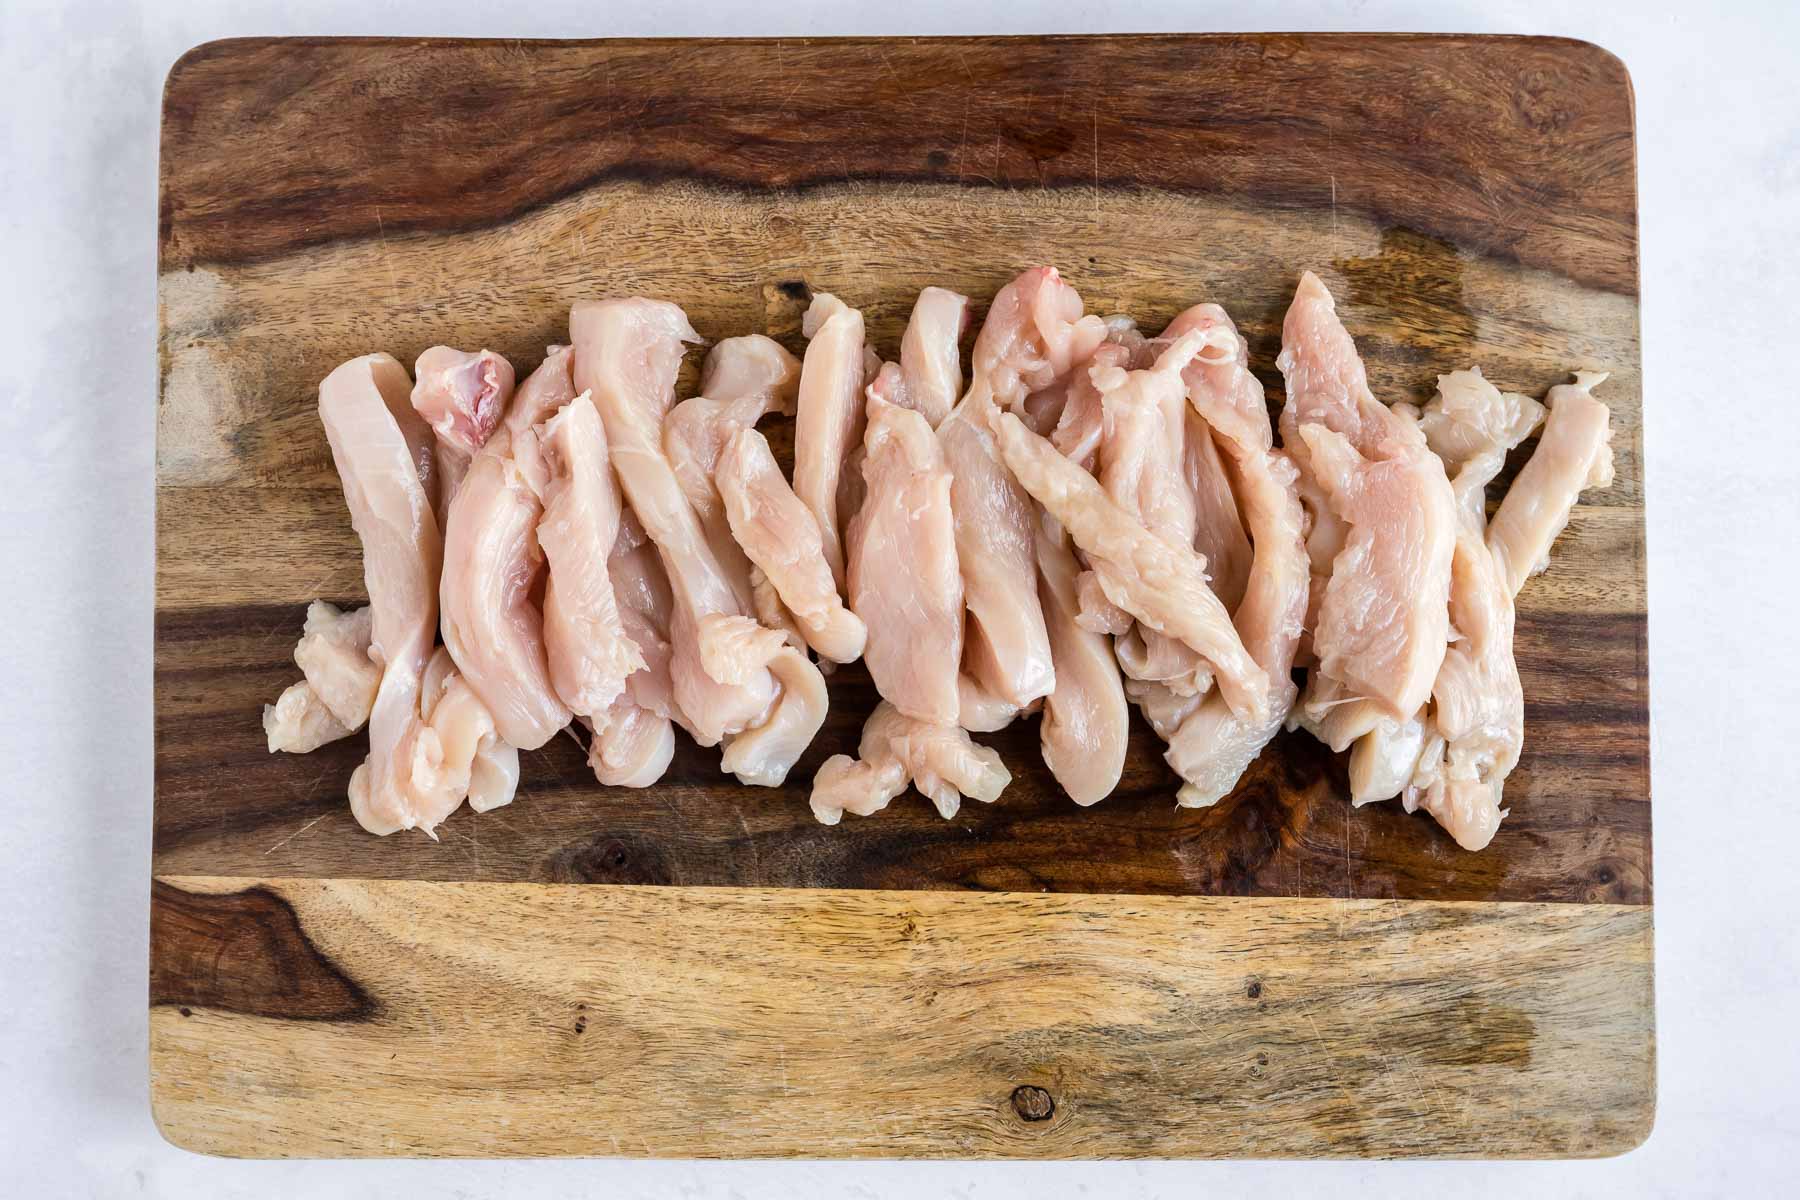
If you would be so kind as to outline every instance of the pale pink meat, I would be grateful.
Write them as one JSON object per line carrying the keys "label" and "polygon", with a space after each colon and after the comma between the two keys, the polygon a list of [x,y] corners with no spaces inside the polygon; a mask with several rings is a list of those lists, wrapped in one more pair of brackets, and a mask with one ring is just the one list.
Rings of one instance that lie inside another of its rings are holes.
{"label": "pale pink meat", "polygon": [[808,645],[825,658],[838,663],[849,663],[862,655],[867,634],[864,622],[842,603],[823,554],[821,534],[814,516],[791,489],[763,435],[751,428],[740,428],[725,446],[717,461],[715,477],[734,539],[773,586],[799,626]]}
{"label": "pale pink meat", "polygon": [[1248,369],[1248,345],[1222,308],[1215,303],[1201,303],[1177,315],[1157,341],[1164,342],[1197,331],[1205,339],[1201,349],[1182,373],[1189,395],[1185,464],[1196,508],[1195,548],[1207,559],[1212,588],[1234,613],[1245,593],[1253,553],[1233,489],[1231,474],[1218,442],[1201,411],[1228,411],[1236,415],[1249,436],[1261,436],[1265,450],[1273,443],[1262,386]]}
{"label": "pale pink meat", "polygon": [[1272,434],[1260,387],[1248,370],[1247,348],[1221,309],[1216,314],[1216,327],[1229,332],[1200,357],[1198,372],[1190,368],[1188,397],[1233,465],[1244,524],[1254,546],[1243,598],[1233,611],[1233,624],[1249,654],[1266,674],[1267,699],[1262,716],[1252,719],[1239,714],[1217,693],[1208,696],[1189,714],[1145,712],[1161,721],[1180,720],[1164,757],[1184,780],[1176,800],[1184,807],[1207,807],[1228,794],[1285,720],[1297,697],[1291,673],[1303,626],[1310,583],[1310,564],[1304,541],[1305,519],[1296,485],[1297,469],[1285,454],[1271,449]]}
{"label": "pale pink meat", "polygon": [[538,539],[544,469],[529,431],[574,398],[567,347],[551,347],[543,363],[520,385],[502,421],[476,455],[449,509],[440,597],[442,605],[441,633],[462,677],[488,709],[504,741],[522,749],[538,749],[570,722],[570,714],[551,682],[541,611],[534,597],[542,578],[544,558]]}
{"label": "pale pink meat", "polygon": [[839,510],[839,477],[852,450],[862,439],[864,416],[864,325],[862,314],[828,293],[816,293],[803,319],[803,331],[809,342],[802,364],[798,393],[794,442],[795,461],[793,483],[795,493],[813,514],[819,527],[824,554],[836,585],[841,591],[844,582],[843,517]]}
{"label": "pale pink meat", "polygon": [[518,750],[499,737],[490,713],[457,672],[446,648],[439,646],[427,666],[421,686],[421,717],[437,735],[443,753],[434,767],[442,788],[466,796],[472,811],[485,812],[512,802],[520,774]]}
{"label": "pale pink meat", "polygon": [[882,366],[878,383],[884,400],[921,413],[933,429],[940,425],[962,394],[962,377],[960,343],[970,321],[969,297],[940,287],[927,287],[920,292],[903,336],[900,361]]}
{"label": "pale pink meat", "polygon": [[1090,357],[1107,333],[1099,317],[1084,316],[1079,295],[1049,266],[1027,270],[999,290],[974,344],[970,389],[937,431],[952,478],[952,503],[968,619],[964,641],[964,672],[986,693],[1022,710],[1050,693],[1054,685],[1054,662],[1036,588],[1034,513],[1030,499],[999,461],[990,420],[995,409],[1022,407],[1029,394],[1063,385],[1072,370]]}
{"label": "pale pink meat", "polygon": [[999,412],[996,426],[999,450],[1016,481],[1063,526],[1086,556],[1106,598],[1152,630],[1177,638],[1214,666],[1217,683],[1233,711],[1249,721],[1265,721],[1271,704],[1268,674],[1250,656],[1222,604],[1207,586],[1203,563],[1191,547],[1169,542],[1147,530],[1111,500],[1095,480],[1056,451],[1049,442],[1031,433],[1015,415]]}
{"label": "pale pink meat", "polygon": [[511,399],[515,384],[515,370],[505,358],[489,350],[471,353],[439,345],[424,351],[415,362],[411,404],[436,434],[440,519],[448,508],[472,460],[499,423]]}
{"label": "pale pink meat", "polygon": [[377,693],[382,671],[368,654],[372,635],[372,614],[368,607],[345,611],[318,599],[309,604],[301,637],[293,656],[304,677],[286,689],[274,705],[264,705],[263,721],[270,752],[305,753],[355,732],[366,723]]}
{"label": "pale pink meat", "polygon": [[663,446],[682,490],[699,519],[713,553],[746,606],[754,605],[749,586],[751,563],[735,540],[714,479],[721,449],[741,428],[753,428],[764,416],[773,413],[793,415],[801,364],[785,348],[761,334],[723,339],[710,349],[702,371],[700,394],[676,404],[664,421]]}
{"label": "pale pink meat", "polygon": [[[1197,521],[1194,492],[1185,465],[1185,444],[1188,407],[1183,372],[1205,343],[1204,334],[1190,330],[1162,350],[1151,367],[1136,371],[1108,365],[1089,367],[1089,375],[1101,396],[1105,433],[1098,452],[1099,480],[1114,503],[1154,534],[1173,544],[1194,546]],[[1139,625],[1120,634],[1114,649],[1121,667],[1130,678],[1163,682],[1176,694],[1195,695],[1210,685],[1211,672],[1197,653],[1180,641]]]}
{"label": "pale pink meat", "polygon": [[[666,302],[636,299],[579,302],[570,314],[577,385],[592,394],[607,434],[613,465],[625,496],[659,554],[673,592],[670,672],[677,706],[701,745],[711,745],[762,720],[775,700],[775,684],[763,661],[743,661],[732,652],[760,648],[736,636],[736,624],[711,621],[709,617],[743,618],[743,606],[714,554],[663,450],[662,423],[669,410],[685,343],[699,340],[679,308]],[[737,676],[736,683],[718,676]]]}
{"label": "pale pink meat", "polygon": [[1036,553],[1040,593],[1055,666],[1055,687],[1044,699],[1039,739],[1044,759],[1060,786],[1078,805],[1091,805],[1111,794],[1120,780],[1127,746],[1129,714],[1117,664],[1108,638],[1080,627],[1075,583],[1081,569],[1067,535],[1053,517],[1040,513]]}
{"label": "pale pink meat", "polygon": [[659,556],[634,515],[626,509],[607,561],[624,632],[638,649],[644,665],[626,678],[625,689],[599,718],[585,723],[591,734],[589,762],[599,781],[610,786],[647,787],[659,780],[671,762],[674,748],[673,722],[682,719],[674,703],[670,666],[672,652],[668,622],[675,601]]}
{"label": "pale pink meat", "polygon": [[638,648],[624,630],[607,562],[619,530],[622,502],[610,463],[604,427],[590,397],[584,392],[537,429],[536,440],[548,474],[537,535],[549,568],[543,603],[544,636],[551,679],[558,696],[573,713],[592,718],[605,713],[624,690],[626,678],[645,664]]}
{"label": "pale pink meat", "polygon": [[928,722],[955,724],[959,713],[958,681],[963,633],[963,582],[958,563],[951,500],[951,479],[939,445],[923,415],[881,400],[876,386],[870,386],[863,472],[868,496],[849,529],[849,589],[851,606],[868,630],[863,657],[879,694],[907,715]]}
{"label": "pale pink meat", "polygon": [[[635,298],[578,303],[571,314],[571,332],[576,348],[576,382],[592,392],[610,443],[613,466],[632,509],[657,550],[673,592],[669,670],[675,702],[691,732],[703,746],[754,733],[747,748],[727,748],[726,763],[746,782],[765,784],[783,777],[804,746],[796,735],[811,719],[813,665],[786,645],[781,633],[763,628],[751,617],[716,559],[664,453],[660,428],[671,404],[684,342],[698,340],[682,311],[670,303]],[[770,664],[777,655],[792,656],[776,666],[795,683],[785,683]]]}
{"label": "pale pink meat", "polygon": [[[1372,728],[1376,720],[1406,721],[1423,705],[1441,664],[1448,626],[1447,606],[1456,521],[1456,503],[1441,462],[1430,453],[1417,426],[1379,402],[1369,390],[1363,365],[1326,289],[1311,272],[1304,273],[1284,322],[1282,350],[1277,362],[1287,382],[1288,398],[1280,418],[1284,447],[1301,471],[1301,495],[1313,506],[1314,540],[1341,543],[1331,556],[1312,629],[1312,652],[1318,662],[1303,703],[1303,722],[1319,720],[1334,705],[1356,705],[1355,712],[1374,712],[1357,723]],[[1315,589],[1320,585],[1319,545],[1311,545]]]}
{"label": "pale pink meat", "polygon": [[990,803],[997,799],[1012,779],[996,753],[971,741],[966,732],[957,726],[917,721],[883,700],[865,724],[857,759],[837,754],[822,765],[814,781],[810,802],[813,813],[822,824],[837,824],[845,812],[867,816],[883,809],[911,783],[927,797],[946,820],[954,816],[964,798]]}
{"label": "pale pink meat", "polygon": [[1508,587],[1515,596],[1530,577],[1546,568],[1551,545],[1564,528],[1583,489],[1610,486],[1614,475],[1609,408],[1592,395],[1592,389],[1608,377],[1603,373],[1577,371],[1574,382],[1553,387],[1546,398],[1548,413],[1539,443],[1503,498],[1486,532],[1486,544],[1499,563]]}
{"label": "pale pink meat", "polygon": [[377,354],[353,359],[334,370],[320,385],[319,409],[352,520],[362,546],[365,584],[371,607],[371,657],[383,671],[369,719],[370,754],[353,775],[350,788],[351,809],[362,826],[378,835],[411,828],[432,829],[462,802],[463,794],[441,786],[428,769],[443,756],[441,743],[419,716],[422,676],[433,649],[442,548],[431,497],[424,482],[432,444],[431,431],[410,406],[411,380],[392,356]]}
{"label": "pale pink meat", "polygon": [[1544,419],[1545,407],[1533,398],[1517,393],[1503,393],[1484,377],[1478,367],[1439,376],[1437,393],[1417,419],[1430,447],[1444,464],[1460,507],[1484,530],[1486,525],[1485,489],[1504,466],[1506,455],[1535,431]]}

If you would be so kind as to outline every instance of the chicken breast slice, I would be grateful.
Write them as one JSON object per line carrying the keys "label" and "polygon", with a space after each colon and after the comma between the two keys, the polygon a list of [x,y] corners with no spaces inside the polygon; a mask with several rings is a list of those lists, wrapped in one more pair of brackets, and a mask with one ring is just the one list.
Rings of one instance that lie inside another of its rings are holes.
{"label": "chicken breast slice", "polygon": [[1359,735],[1380,720],[1406,722],[1425,701],[1442,660],[1456,514],[1455,500],[1441,462],[1431,454],[1417,425],[1379,402],[1369,390],[1363,365],[1326,289],[1312,272],[1305,272],[1283,324],[1283,348],[1277,362],[1287,382],[1288,398],[1280,418],[1284,445],[1304,479],[1301,494],[1314,506],[1315,540],[1340,543],[1321,582],[1319,558],[1314,558],[1314,589],[1324,582],[1312,628],[1312,653],[1318,661],[1299,717],[1316,722],[1332,706],[1354,704]]}
{"label": "chicken breast slice", "polygon": [[1104,339],[1107,329],[1098,317],[1084,316],[1080,297],[1050,266],[1026,270],[998,292],[974,345],[970,389],[937,431],[952,478],[952,503],[967,612],[963,669],[982,692],[1023,710],[1049,693],[1054,685],[1054,662],[1038,596],[1035,562],[1035,515],[1029,498],[1000,462],[990,421],[995,408],[1020,408],[1031,393],[1057,387]]}
{"label": "chicken breast slice", "polygon": [[505,358],[491,351],[465,352],[445,346],[435,346],[422,353],[415,362],[411,405],[434,431],[439,481],[437,487],[440,524],[473,458],[499,424],[515,390],[515,370]]}
{"label": "chicken breast slice", "polygon": [[1528,578],[1547,568],[1550,546],[1566,526],[1582,490],[1610,486],[1614,475],[1609,408],[1592,395],[1593,388],[1608,378],[1606,373],[1576,371],[1574,382],[1553,387],[1546,398],[1547,416],[1539,443],[1503,498],[1486,533],[1486,544],[1497,560],[1510,591],[1516,596]]}
{"label": "chicken breast slice", "polygon": [[578,303],[571,313],[571,333],[576,349],[575,382],[594,396],[610,445],[613,464],[623,491],[661,559],[672,590],[670,675],[676,704],[701,745],[711,745],[764,719],[775,700],[775,685],[763,662],[746,662],[738,652],[755,646],[740,636],[739,623],[708,618],[745,618],[738,596],[713,553],[663,451],[662,423],[672,404],[674,383],[686,343],[700,340],[679,308],[666,302],[635,298]]}
{"label": "chicken breast slice", "polygon": [[824,554],[836,587],[841,591],[844,585],[843,520],[839,510],[839,477],[853,447],[863,440],[864,326],[862,314],[829,293],[816,293],[803,319],[803,332],[809,341],[802,364],[796,409],[794,491],[812,513],[819,527]]}
{"label": "chicken breast slice", "polygon": [[449,509],[441,587],[442,635],[463,679],[488,708],[504,741],[523,749],[538,749],[570,722],[570,712],[557,694],[550,676],[541,609],[535,600],[545,563],[537,533],[547,472],[530,431],[575,398],[571,375],[572,357],[567,347],[551,347],[543,363],[520,385],[501,422],[476,455]]}
{"label": "chicken breast slice", "polygon": [[1002,287],[995,296],[972,351],[971,387],[1003,409],[1018,409],[1030,394],[1050,389],[1067,379],[1077,365],[1087,362],[1109,332],[1103,319],[1086,314],[1079,293],[1062,279],[1054,267],[1042,266],[1028,269]]}
{"label": "chicken breast slice", "polygon": [[1040,728],[1040,742],[1044,760],[1061,787],[1079,805],[1091,805],[1113,793],[1121,776],[1128,741],[1129,719],[1126,695],[1109,639],[1079,626],[1076,581],[1081,569],[1066,533],[1054,518],[1040,512],[1036,552],[1040,593],[1055,666],[1055,687],[1044,699]]}
{"label": "chicken breast slice", "polygon": [[1187,374],[1189,403],[1205,421],[1234,468],[1243,521],[1254,548],[1243,599],[1233,611],[1233,625],[1251,657],[1266,674],[1267,699],[1262,716],[1252,719],[1238,714],[1220,694],[1207,695],[1190,713],[1144,711],[1155,720],[1179,720],[1164,757],[1184,781],[1176,799],[1184,807],[1208,807],[1230,793],[1253,761],[1280,728],[1297,698],[1291,675],[1308,605],[1310,562],[1304,540],[1305,520],[1297,485],[1298,471],[1286,454],[1272,450],[1272,433],[1260,385],[1249,371],[1247,345],[1221,309],[1211,314],[1215,328],[1230,334],[1215,338]]}
{"label": "chicken breast slice", "polygon": [[939,444],[923,415],[883,400],[879,380],[869,388],[863,472],[867,498],[849,528],[848,582],[851,606],[868,630],[863,657],[879,694],[902,713],[921,721],[956,724],[960,709],[958,686],[963,634],[963,582],[957,558],[950,475]]}
{"label": "chicken breast slice", "polygon": [[1459,506],[1483,530],[1486,524],[1485,488],[1502,470],[1507,454],[1526,439],[1543,423],[1545,408],[1539,401],[1518,393],[1503,393],[1474,368],[1438,376],[1438,392],[1417,419],[1431,449],[1443,461]]}
{"label": "chicken breast slice", "polygon": [[1233,711],[1248,720],[1263,721],[1269,713],[1269,676],[1250,656],[1222,604],[1207,586],[1202,559],[1189,547],[1169,542],[1150,532],[1114,503],[1092,477],[1058,453],[1050,442],[1031,433],[1013,413],[997,413],[998,448],[1015,479],[1046,511],[1060,522],[1086,556],[1106,597],[1148,628],[1177,638],[1213,665],[1219,687]]}
{"label": "chicken breast slice", "polygon": [[[662,560],[673,594],[670,672],[675,702],[696,740],[707,746],[778,720],[781,725],[729,760],[747,763],[751,783],[782,776],[791,765],[773,758],[770,746],[798,755],[799,749],[776,733],[796,727],[788,709],[777,709],[783,687],[769,663],[786,645],[781,633],[761,628],[744,610],[712,552],[662,450],[661,421],[669,409],[684,342],[698,340],[679,307],[662,302],[636,298],[577,303],[570,317],[576,352],[576,382],[593,394],[611,445],[613,464],[627,499]],[[785,662],[780,669],[794,674],[818,670],[802,657],[803,666]]]}
{"label": "chicken breast slice", "polygon": [[874,386],[879,387],[884,400],[919,412],[934,430],[941,424],[962,394],[961,340],[970,322],[970,298],[947,289],[933,286],[923,289],[915,303],[902,340],[900,361],[883,365]]}
{"label": "chicken breast slice", "polygon": [[846,812],[867,816],[882,809],[911,782],[928,798],[946,820],[955,816],[964,797],[991,804],[1012,780],[997,753],[973,743],[960,727],[914,720],[883,700],[865,723],[857,759],[837,754],[822,765],[814,781],[810,804],[819,822],[834,826]]}
{"label": "chicken breast slice", "polygon": [[439,646],[428,664],[421,685],[421,716],[438,736],[442,749],[442,760],[435,766],[446,789],[465,793],[472,810],[483,813],[512,802],[519,779],[518,749],[500,739],[491,715],[457,672],[447,648]]}
{"label": "chicken breast slice", "polygon": [[668,769],[674,750],[673,723],[681,718],[674,702],[670,666],[672,654],[668,624],[675,601],[659,556],[634,515],[626,509],[607,561],[624,631],[638,649],[644,664],[625,679],[625,688],[602,716],[584,723],[592,736],[588,760],[599,782],[611,786],[646,787],[658,781]]}
{"label": "chicken breast slice", "polygon": [[1182,373],[1188,394],[1185,466],[1196,509],[1195,547],[1207,560],[1213,590],[1234,613],[1245,595],[1253,551],[1243,523],[1227,463],[1202,411],[1231,412],[1250,435],[1264,437],[1263,450],[1273,443],[1261,384],[1247,368],[1249,347],[1220,305],[1204,302],[1187,309],[1173,320],[1157,341],[1166,342],[1197,331],[1204,339],[1201,348]]}
{"label": "chicken breast slice", "polygon": [[761,334],[723,339],[709,350],[702,372],[700,394],[677,403],[664,422],[663,445],[680,487],[697,515],[708,542],[747,611],[755,605],[749,582],[751,563],[733,537],[715,479],[720,452],[740,428],[751,428],[770,413],[793,415],[801,363],[781,345]]}
{"label": "chicken breast slice", "polygon": [[625,632],[606,561],[619,532],[622,502],[612,470],[603,425],[589,395],[583,392],[532,433],[548,471],[537,535],[549,568],[543,603],[544,635],[551,681],[559,698],[572,713],[591,718],[603,716],[624,690],[626,678],[645,664],[639,649]]}
{"label": "chicken breast slice", "polygon": [[[1483,542],[1486,514],[1485,487],[1502,468],[1507,453],[1532,433],[1542,419],[1544,406],[1526,396],[1501,392],[1475,369],[1439,376],[1437,394],[1416,418],[1431,448],[1450,470],[1459,519],[1449,599],[1450,641],[1429,705],[1406,723],[1381,722],[1352,746],[1349,769],[1352,802],[1358,806],[1408,793],[1408,811],[1424,800],[1464,848],[1485,847],[1502,818],[1502,784],[1519,757],[1523,734],[1523,696],[1512,651],[1514,616],[1511,594]],[[1429,781],[1412,782],[1428,737],[1437,749]],[[1411,406],[1396,406],[1395,412],[1411,416]],[[1454,770],[1442,769],[1453,756]]]}
{"label": "chicken breast slice", "polygon": [[287,688],[274,705],[265,705],[263,717],[270,752],[305,753],[355,732],[366,723],[377,693],[382,672],[369,655],[372,632],[372,613],[367,607],[344,611],[319,599],[308,606],[302,635],[293,654],[304,678]]}
{"label": "chicken breast slice", "polygon": [[363,827],[380,835],[414,827],[429,831],[460,804],[463,795],[443,786],[429,768],[442,759],[442,744],[419,716],[422,676],[433,649],[442,548],[431,497],[422,479],[432,446],[431,431],[410,405],[411,381],[392,356],[377,354],[353,359],[334,370],[320,385],[319,410],[355,529],[362,545],[365,584],[371,607],[371,657],[383,671],[369,719],[370,754],[353,775],[349,791],[353,813]]}
{"label": "chicken breast slice", "polygon": [[286,687],[274,703],[263,705],[262,720],[269,753],[309,753],[324,745],[351,735],[356,731],[338,719],[307,680],[302,679]]}
{"label": "chicken breast slice", "polygon": [[[1185,464],[1187,413],[1183,372],[1205,343],[1204,333],[1190,330],[1164,348],[1150,368],[1128,371],[1118,366],[1092,366],[1088,372],[1101,395],[1105,434],[1098,450],[1099,481],[1116,504],[1154,534],[1171,543],[1194,546],[1197,521],[1195,498]],[[1132,679],[1161,681],[1177,694],[1194,695],[1211,685],[1211,673],[1196,652],[1178,640],[1141,626],[1121,633],[1114,646],[1120,666]]]}
{"label": "chicken breast slice", "polygon": [[716,463],[716,480],[734,539],[774,587],[787,611],[793,615],[807,643],[823,657],[838,663],[852,662],[863,653],[867,632],[864,622],[843,604],[823,554],[822,536],[811,512],[794,494],[763,435],[751,428],[740,428],[725,446]]}
{"label": "chicken breast slice", "polygon": [[778,788],[822,727],[830,702],[822,674],[806,655],[783,641],[768,659],[767,670],[774,678],[779,692],[770,715],[756,726],[729,740],[722,758],[722,767],[745,784]]}
{"label": "chicken breast slice", "polygon": [[1523,739],[1524,699],[1513,651],[1515,609],[1500,566],[1484,545],[1479,526],[1465,514],[1455,547],[1449,614],[1454,635],[1433,688],[1431,705],[1417,725],[1444,741],[1442,768],[1433,778],[1411,782],[1403,795],[1406,808],[1424,807],[1465,850],[1480,850],[1489,843],[1506,813],[1502,806],[1504,782],[1519,761]]}

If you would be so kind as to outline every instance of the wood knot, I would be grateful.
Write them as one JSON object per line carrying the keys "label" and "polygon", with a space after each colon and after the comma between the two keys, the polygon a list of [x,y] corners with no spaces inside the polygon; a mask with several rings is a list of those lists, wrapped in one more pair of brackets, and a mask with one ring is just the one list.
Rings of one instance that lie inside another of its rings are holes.
{"label": "wood knot", "polygon": [[1049,1092],[1041,1087],[1030,1085],[1022,1085],[1015,1088],[1011,1095],[1011,1103],[1014,1110],[1021,1119],[1030,1122],[1041,1122],[1053,1116],[1055,1111],[1055,1103]]}

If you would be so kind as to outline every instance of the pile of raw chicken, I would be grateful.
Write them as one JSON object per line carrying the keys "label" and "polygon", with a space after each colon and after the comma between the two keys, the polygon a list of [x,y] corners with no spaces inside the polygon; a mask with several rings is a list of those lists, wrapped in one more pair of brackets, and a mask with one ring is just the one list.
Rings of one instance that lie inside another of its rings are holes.
{"label": "pile of raw chicken", "polygon": [[[1503,816],[1503,782],[1520,758],[1524,704],[1513,652],[1515,594],[1546,559],[1581,490],[1611,481],[1609,411],[1590,391],[1605,376],[1581,373],[1540,402],[1500,391],[1475,369],[1446,375],[1425,408],[1378,402],[1326,287],[1305,273],[1282,326],[1280,447],[1240,332],[1216,303],[1193,306],[1151,338],[1127,318],[1086,315],[1078,293],[1047,266],[1026,271],[999,291],[975,341],[966,389],[960,350],[970,299],[935,286],[920,293],[894,363],[874,354],[860,312],[821,292],[805,314],[803,361],[766,336],[728,337],[708,351],[697,396],[675,402],[676,375],[696,332],[676,304],[636,297],[576,303],[569,335],[522,384],[500,355],[431,348],[407,371],[385,353],[350,360],[322,381],[318,406],[363,553],[369,607],[347,613],[315,601],[294,656],[304,676],[263,713],[270,749],[303,752],[368,725],[369,754],[348,785],[355,818],[375,834],[436,827],[465,800],[479,812],[512,800],[520,755],[579,724],[601,784],[647,788],[669,767],[677,725],[746,784],[780,786],[824,722],[827,671],[861,657],[882,699],[865,724],[857,758],[831,757],[811,782],[811,809],[822,823],[879,811],[912,784],[950,818],[964,797],[992,803],[1011,780],[997,755],[970,738],[1038,712],[1044,761],[1077,805],[1103,800],[1120,780],[1132,702],[1164,741],[1185,807],[1220,801],[1284,723],[1348,753],[1352,800],[1424,808],[1465,848],[1485,847]],[[1542,426],[1542,439],[1490,520],[1485,492],[1510,451]],[[794,416],[791,479],[756,426],[773,413]]]}

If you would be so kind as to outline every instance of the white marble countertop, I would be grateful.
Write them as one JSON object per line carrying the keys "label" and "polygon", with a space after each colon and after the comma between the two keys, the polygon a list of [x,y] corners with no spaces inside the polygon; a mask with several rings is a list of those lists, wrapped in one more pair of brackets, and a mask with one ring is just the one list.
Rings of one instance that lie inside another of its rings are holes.
{"label": "white marble countertop", "polygon": [[203,1159],[163,1144],[147,1112],[145,977],[151,778],[152,500],[157,109],[163,72],[190,44],[232,34],[669,35],[995,32],[1000,21],[963,0],[868,7],[813,0],[620,5],[600,0],[540,0],[501,11],[471,0],[281,2],[234,0],[107,4],[9,0],[0,5],[4,267],[0,428],[0,761],[7,763],[7,835],[0,843],[0,1105],[0,1191],[27,1196],[526,1196],[587,1186],[617,1197],[682,1195],[697,1200],[798,1196],[1143,1197],[1181,1194],[1686,1195],[1772,1191],[1800,1153],[1800,1044],[1776,1013],[1800,1003],[1800,874],[1791,866],[1800,826],[1787,757],[1800,739],[1800,630],[1791,614],[1800,584],[1800,407],[1791,378],[1800,265],[1794,238],[1800,215],[1800,8],[1775,0],[1712,17],[1691,3],[1170,3],[1166,0],[1043,0],[1015,5],[1006,32],[1254,29],[1416,29],[1576,35],[1618,52],[1635,76],[1639,124],[1655,810],[1660,1111],[1649,1143],[1618,1160],[1558,1164],[1136,1164],[252,1163]]}

